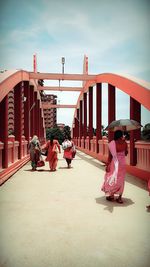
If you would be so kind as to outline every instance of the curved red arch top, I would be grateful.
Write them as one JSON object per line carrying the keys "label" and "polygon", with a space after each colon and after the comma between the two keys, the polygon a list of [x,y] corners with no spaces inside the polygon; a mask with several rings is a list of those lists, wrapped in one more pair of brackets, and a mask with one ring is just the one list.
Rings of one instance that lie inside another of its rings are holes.
{"label": "curved red arch top", "polygon": [[[83,92],[87,91],[89,86],[93,86],[97,83],[107,83],[112,85],[118,88],[136,100],[149,110],[150,110],[150,83],[136,79],[137,78],[127,76],[125,75],[121,75],[109,73],[105,73],[101,74],[96,75],[96,81],[91,80],[91,81],[86,82],[84,89],[80,95],[78,101],[77,106],[83,94]],[[12,72],[14,73],[6,72],[1,75],[2,79],[0,81],[1,82],[0,87],[0,102],[9,92],[9,91],[13,89],[15,85],[22,81],[29,81],[34,85],[35,85],[35,81],[30,79],[29,72],[21,70],[17,71]]]}
{"label": "curved red arch top", "polygon": [[136,100],[140,103],[146,108],[150,110],[150,83],[148,83],[144,81],[139,80],[133,77],[123,76],[121,76],[117,74],[109,74],[105,73],[107,74],[101,74],[97,76],[97,82],[106,82],[111,84],[118,88]]}
{"label": "curved red arch top", "polygon": [[143,105],[146,109],[150,110],[150,83],[140,80],[134,77],[132,77],[109,73],[105,73],[101,74],[98,74],[96,80],[97,81],[91,81],[93,80],[86,82],[86,83],[84,87],[84,91],[80,93],[77,103],[77,107],[79,107],[79,102],[82,97],[84,92],[87,92],[89,87],[92,86],[96,85],[96,83],[105,83],[110,84],[121,90],[136,100]]}
{"label": "curved red arch top", "polygon": [[7,71],[1,74],[0,77],[0,103],[3,99],[19,82],[24,81],[30,81],[30,84],[34,85],[36,89],[36,86],[35,81],[30,79],[29,77],[29,73],[27,71],[21,70],[18,71],[16,70],[12,71]]}

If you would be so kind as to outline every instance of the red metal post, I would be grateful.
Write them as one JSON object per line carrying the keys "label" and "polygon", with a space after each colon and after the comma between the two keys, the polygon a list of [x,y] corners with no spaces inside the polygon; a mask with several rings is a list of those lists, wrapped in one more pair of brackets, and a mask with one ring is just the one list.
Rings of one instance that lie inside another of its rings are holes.
{"label": "red metal post", "polygon": [[[108,85],[108,124],[109,124],[114,120],[115,120],[116,115],[115,110],[116,105],[115,96],[116,95],[115,92],[115,87],[113,85],[109,84]],[[111,141],[113,139],[114,135],[114,133],[110,131],[108,133],[108,140]]]}
{"label": "red metal post", "polygon": [[37,130],[38,130],[37,133],[39,134],[37,134],[40,138],[40,101],[39,98],[37,102],[38,110],[38,121]]}
{"label": "red metal post", "polygon": [[[139,129],[137,130],[131,131],[130,134],[130,165],[132,165],[132,166],[136,165],[137,161],[137,152],[135,146],[135,142],[136,140],[140,140],[141,136],[141,130]],[[131,97],[130,98],[130,119],[132,119],[138,121],[140,124],[141,122],[141,104]]]}
{"label": "red metal post", "polygon": [[99,84],[96,84],[96,150],[98,154],[99,152],[99,147],[98,140],[102,139],[101,127],[101,123],[102,109],[102,88],[101,83],[97,83]]}
{"label": "red metal post", "polygon": [[82,109],[83,111],[82,106],[82,100],[80,100],[80,140],[82,138],[83,134],[83,123],[82,125],[83,114]]}
{"label": "red metal post", "polygon": [[14,132],[15,138],[19,143],[18,158],[21,159],[22,157],[22,128],[23,122],[22,115],[23,107],[22,90],[22,82],[18,84],[17,84],[14,89]]}
{"label": "red metal post", "polygon": [[38,103],[37,96],[37,92],[34,92],[34,103],[35,101],[34,114],[35,121],[34,128],[34,135],[37,135],[38,137],[38,120],[39,116],[38,111]]}
{"label": "red metal post", "polygon": [[2,166],[3,168],[7,168],[8,166],[8,94],[0,103],[0,115],[1,113],[0,118],[0,141],[4,143],[4,149],[2,151]]}
{"label": "red metal post", "polygon": [[32,86],[30,86],[30,111],[29,116],[30,114],[29,118],[30,116],[29,124],[30,132],[29,130],[30,134],[29,132],[30,137],[33,137],[35,129],[34,130],[35,126],[35,122],[34,111],[35,106],[34,108],[33,106],[35,102],[34,97],[34,87]]}
{"label": "red metal post", "polygon": [[29,82],[24,82],[24,97],[26,98],[24,104],[24,134],[26,138],[26,139],[28,142],[29,144],[29,128],[30,130],[29,123],[30,123],[29,119],[30,115],[29,117],[30,103],[30,95]]}
{"label": "red metal post", "polygon": [[76,130],[77,128],[76,132],[76,136],[78,139],[79,135],[79,109],[77,109],[76,125],[77,127]]}
{"label": "red metal post", "polygon": [[42,116],[41,107],[39,110],[39,138],[42,138]]}
{"label": "red metal post", "polygon": [[87,135],[87,93],[84,93],[84,130],[83,128],[84,136],[84,141],[86,139]]}
{"label": "red metal post", "polygon": [[89,150],[91,147],[90,141],[93,137],[93,87],[89,87]]}

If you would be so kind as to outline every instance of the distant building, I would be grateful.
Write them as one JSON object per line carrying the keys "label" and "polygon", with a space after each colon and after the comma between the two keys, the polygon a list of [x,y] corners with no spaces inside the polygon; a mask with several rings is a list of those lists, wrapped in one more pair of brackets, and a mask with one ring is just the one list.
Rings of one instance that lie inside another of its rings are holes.
{"label": "distant building", "polygon": [[[14,134],[14,119],[15,115],[14,112],[15,114],[14,105],[14,89],[12,90],[8,93],[8,135],[13,134]],[[22,114],[19,115],[22,117],[22,135],[24,135],[24,100],[22,103]],[[22,99],[24,96],[24,91],[22,87]]]}
{"label": "distant building", "polygon": [[8,95],[8,134],[13,134],[14,132],[14,90],[13,90],[9,92]]}
{"label": "distant building", "polygon": [[[46,130],[48,128],[50,128],[54,127],[57,123],[57,109],[55,108],[49,108],[47,109],[43,109],[44,114],[45,126]],[[50,104],[57,104],[57,96],[55,95],[50,95],[42,94],[41,97],[41,101],[45,103],[46,102]]]}

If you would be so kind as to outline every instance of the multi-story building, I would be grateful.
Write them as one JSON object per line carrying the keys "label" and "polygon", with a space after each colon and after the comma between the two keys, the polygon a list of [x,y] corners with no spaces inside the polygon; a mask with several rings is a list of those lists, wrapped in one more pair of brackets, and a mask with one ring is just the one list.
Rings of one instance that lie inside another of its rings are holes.
{"label": "multi-story building", "polygon": [[[58,109],[54,108],[43,109],[44,113],[45,126],[46,130],[47,128],[51,128],[55,126],[57,122],[57,110]],[[45,103],[46,102],[50,104],[57,104],[57,96],[55,95],[50,95],[42,94],[41,97],[41,101]]]}
{"label": "multi-story building", "polygon": [[[15,113],[14,106],[14,90],[13,90],[9,92],[8,95],[8,135],[13,134],[14,134],[14,118],[15,114],[13,113]],[[23,122],[24,118],[24,101],[23,103],[22,110],[22,114],[19,115],[22,116],[22,136],[24,133],[24,126]],[[24,96],[24,91],[22,87],[22,99]]]}

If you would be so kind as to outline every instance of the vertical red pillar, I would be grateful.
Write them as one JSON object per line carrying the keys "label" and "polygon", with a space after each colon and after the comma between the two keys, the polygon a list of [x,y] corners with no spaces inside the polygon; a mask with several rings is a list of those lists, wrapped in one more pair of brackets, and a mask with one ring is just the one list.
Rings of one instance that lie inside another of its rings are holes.
{"label": "vertical red pillar", "polygon": [[72,137],[77,137],[77,119],[76,116],[74,120],[75,126],[74,136]]}
{"label": "vertical red pillar", "polygon": [[39,138],[42,138],[42,116],[41,107],[39,110]]}
{"label": "vertical red pillar", "polygon": [[29,117],[30,103],[30,95],[29,82],[24,82],[24,97],[26,98],[24,104],[24,133],[25,137],[29,144],[29,127],[30,129],[29,125],[30,121],[29,120],[30,115]]}
{"label": "vertical red pillar", "polygon": [[[109,124],[114,120],[115,120],[116,115],[115,110],[116,103],[115,98],[115,87],[113,85],[109,84],[108,85],[108,124]],[[114,133],[110,131],[108,133],[108,140],[111,141],[113,139],[114,135]]]}
{"label": "vertical red pillar", "polygon": [[[135,148],[135,140],[139,140],[141,137],[141,131],[139,128],[138,130],[130,131],[130,165],[134,166],[135,164],[136,166],[137,160],[137,152]],[[130,119],[132,119],[138,121],[140,124],[141,122],[141,104],[131,97],[130,98]]]}
{"label": "vertical red pillar", "polygon": [[29,136],[32,137],[33,137],[35,129],[34,130],[35,126],[35,122],[34,111],[35,106],[34,93],[34,87],[32,86],[30,86],[30,103],[29,118]]}
{"label": "vertical red pillar", "polygon": [[22,157],[22,110],[23,106],[22,91],[22,83],[19,83],[19,84],[15,86],[14,91],[14,127],[15,139],[19,142],[19,146],[18,157],[20,160]]}
{"label": "vertical red pillar", "polygon": [[82,138],[83,134],[83,126],[82,121],[83,117],[83,113],[82,110],[83,112],[82,104],[82,100],[80,100],[80,140]]}
{"label": "vertical red pillar", "polygon": [[87,93],[84,93],[84,130],[83,128],[84,136],[84,141],[86,139],[87,135]]}
{"label": "vertical red pillar", "polygon": [[72,131],[73,137],[74,139],[76,135],[76,130],[75,121],[75,117],[74,119]]}
{"label": "vertical red pillar", "polygon": [[77,109],[77,113],[76,122],[77,127],[76,134],[77,139],[79,136],[79,109]]}
{"label": "vertical red pillar", "polygon": [[3,168],[7,168],[8,166],[8,94],[0,103],[0,141],[4,143],[4,149],[2,151],[2,166]]}
{"label": "vertical red pillar", "polygon": [[34,135],[37,135],[38,137],[38,116],[39,118],[38,109],[38,103],[37,96],[37,92],[34,92],[34,100],[35,104],[34,111],[34,119],[35,119],[34,123],[35,121],[34,126]]}
{"label": "vertical red pillar", "polygon": [[37,134],[39,138],[40,133],[39,129],[40,125],[40,107],[39,100],[37,100],[37,109],[38,115],[37,120],[38,118],[37,123]]}
{"label": "vertical red pillar", "polygon": [[98,154],[99,152],[99,147],[98,140],[102,139],[101,126],[102,109],[102,88],[101,83],[97,83],[99,84],[96,84],[96,150]]}
{"label": "vertical red pillar", "polygon": [[91,148],[91,144],[90,141],[93,137],[93,87],[89,87],[89,149]]}

